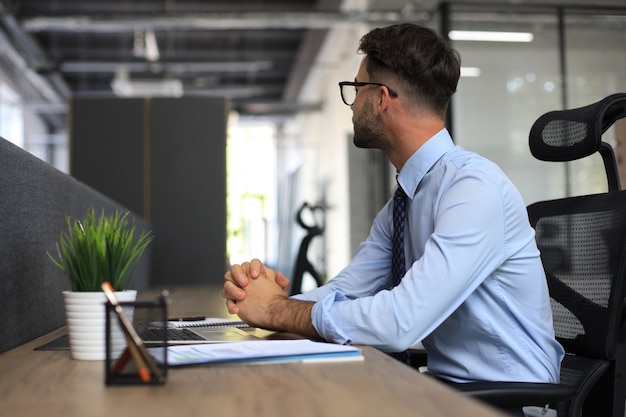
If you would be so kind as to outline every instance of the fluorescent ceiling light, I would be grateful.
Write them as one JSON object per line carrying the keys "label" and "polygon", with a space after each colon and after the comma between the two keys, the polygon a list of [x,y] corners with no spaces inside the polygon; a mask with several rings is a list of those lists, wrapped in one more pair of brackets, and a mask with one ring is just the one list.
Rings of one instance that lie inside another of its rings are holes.
{"label": "fluorescent ceiling light", "polygon": [[160,56],[157,42],[156,37],[154,31],[150,30],[144,32],[136,30],[134,34],[133,49],[133,55],[137,57],[146,58],[148,61],[153,62],[158,61]]}
{"label": "fluorescent ceiling light", "polygon": [[463,77],[479,77],[481,73],[481,72],[480,68],[476,67],[461,67],[460,70],[460,76]]}
{"label": "fluorescent ceiling light", "polygon": [[462,31],[454,30],[449,32],[449,39],[457,41],[480,41],[503,42],[532,42],[534,35],[528,32],[504,32],[482,31]]}
{"label": "fluorescent ceiling light", "polygon": [[132,80],[128,78],[127,74],[120,72],[116,76],[111,83],[111,87],[114,93],[119,97],[180,97],[184,94],[184,89],[181,81],[177,79],[147,80]]}
{"label": "fluorescent ceiling light", "polygon": [[154,31],[149,30],[145,32],[145,55],[147,60],[153,62],[158,61],[160,56],[155,34]]}

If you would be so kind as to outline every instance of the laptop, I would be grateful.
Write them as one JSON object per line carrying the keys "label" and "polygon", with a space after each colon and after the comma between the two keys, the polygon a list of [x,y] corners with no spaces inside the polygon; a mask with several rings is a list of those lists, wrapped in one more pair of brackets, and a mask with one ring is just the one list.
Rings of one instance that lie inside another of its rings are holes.
{"label": "laptop", "polygon": [[259,340],[259,338],[237,327],[211,327],[189,328],[152,328],[148,327],[141,335],[144,343],[148,346],[162,343],[163,337],[163,332],[166,332],[168,345],[215,343],[235,342],[249,340]]}

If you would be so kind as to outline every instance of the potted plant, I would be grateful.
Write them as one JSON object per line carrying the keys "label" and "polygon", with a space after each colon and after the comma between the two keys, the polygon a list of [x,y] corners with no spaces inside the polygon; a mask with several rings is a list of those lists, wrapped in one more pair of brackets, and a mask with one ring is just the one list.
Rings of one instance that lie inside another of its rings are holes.
{"label": "potted plant", "polygon": [[[71,291],[63,291],[72,357],[76,359],[101,360],[105,358],[105,297],[101,289],[102,282],[108,281],[118,293],[119,301],[135,301],[136,291],[127,288],[128,282],[138,261],[153,238],[152,232],[145,230],[136,236],[136,226],[129,218],[130,213],[117,211],[110,215],[105,215],[104,210],[98,216],[93,208],[88,208],[83,219],[72,219],[66,215],[67,230],[62,232],[56,246],[56,257],[48,253],[51,260],[67,277],[71,286]],[[121,351],[125,345],[123,337],[120,332],[114,341],[113,346]]]}

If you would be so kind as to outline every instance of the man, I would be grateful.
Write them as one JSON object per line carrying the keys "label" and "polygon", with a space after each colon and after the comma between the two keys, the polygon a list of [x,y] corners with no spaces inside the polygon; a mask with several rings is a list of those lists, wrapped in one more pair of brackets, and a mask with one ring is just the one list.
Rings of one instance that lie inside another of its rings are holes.
{"label": "man", "polygon": [[362,243],[350,264],[326,284],[308,293],[291,298],[286,297],[289,279],[256,261],[232,267],[226,274],[223,292],[229,311],[254,326],[296,333],[337,343],[370,345],[386,352],[400,352],[421,341],[428,352],[428,370],[441,378],[456,382],[495,381],[558,382],[563,350],[554,337],[546,280],[523,200],[514,186],[495,164],[454,144],[443,124],[451,95],[455,92],[460,72],[460,58],[443,39],[430,29],[412,24],[401,24],[371,31],[362,38],[359,49],[364,55],[354,82],[340,82],[343,99],[353,110],[354,142],[357,147],[382,149],[397,171],[398,187],[407,195],[403,242],[401,267],[406,268],[398,284],[392,281],[393,213],[395,202],[391,199],[376,216],[368,238]]}

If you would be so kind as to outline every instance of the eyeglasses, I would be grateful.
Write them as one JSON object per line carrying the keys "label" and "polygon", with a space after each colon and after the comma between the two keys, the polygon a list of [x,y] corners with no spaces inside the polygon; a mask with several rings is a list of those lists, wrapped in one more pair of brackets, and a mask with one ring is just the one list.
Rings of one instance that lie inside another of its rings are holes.
{"label": "eyeglasses", "polygon": [[357,82],[343,81],[339,83],[341,95],[343,102],[347,105],[351,107],[354,102],[358,93],[358,87],[370,85],[384,86],[388,89],[389,93],[392,97],[398,97],[398,94],[393,90],[384,84],[380,83],[372,82]]}

